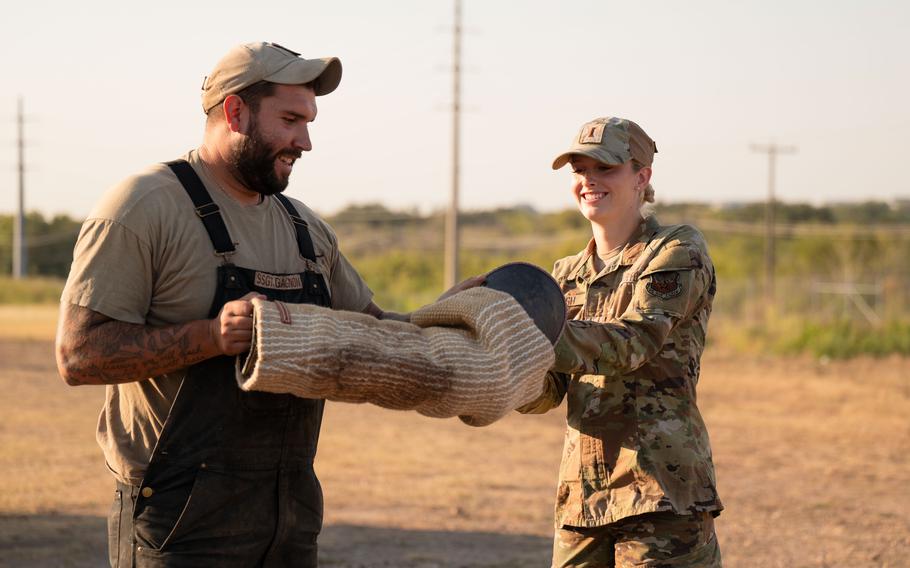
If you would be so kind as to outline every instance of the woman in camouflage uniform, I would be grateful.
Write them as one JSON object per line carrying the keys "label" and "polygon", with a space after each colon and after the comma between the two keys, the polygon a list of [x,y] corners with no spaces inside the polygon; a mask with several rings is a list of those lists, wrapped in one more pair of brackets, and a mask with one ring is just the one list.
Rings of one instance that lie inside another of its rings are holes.
{"label": "woman in camouflage uniform", "polygon": [[567,399],[567,431],[558,487],[553,565],[557,567],[646,566],[721,566],[720,555],[712,519],[723,509],[717,494],[709,438],[696,404],[696,384],[715,287],[715,275],[703,236],[691,225],[661,226],[653,216],[642,214],[643,207],[655,199],[650,180],[656,144],[636,123],[611,116],[586,123],[569,149],[553,162],[554,170],[571,163],[573,196],[581,212],[591,223],[594,237],[579,254],[556,261],[553,273],[564,293],[570,321],[556,349],[556,361],[543,396],[519,410],[526,413],[543,413]]}

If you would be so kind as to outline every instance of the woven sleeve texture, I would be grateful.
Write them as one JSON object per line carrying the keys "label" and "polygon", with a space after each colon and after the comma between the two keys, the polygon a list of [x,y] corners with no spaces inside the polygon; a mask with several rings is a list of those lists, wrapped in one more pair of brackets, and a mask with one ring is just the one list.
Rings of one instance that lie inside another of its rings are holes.
{"label": "woven sleeve texture", "polygon": [[414,311],[410,323],[377,319],[362,313],[335,311],[316,306],[254,300],[253,346],[247,358],[237,362],[237,380],[243,390],[288,393],[301,397],[353,403],[368,402],[388,409],[413,410],[427,416],[441,418],[456,416],[470,426],[486,426],[512,410],[538,397],[543,391],[546,372],[554,362],[553,347],[522,308],[510,295],[484,287],[473,288]]}

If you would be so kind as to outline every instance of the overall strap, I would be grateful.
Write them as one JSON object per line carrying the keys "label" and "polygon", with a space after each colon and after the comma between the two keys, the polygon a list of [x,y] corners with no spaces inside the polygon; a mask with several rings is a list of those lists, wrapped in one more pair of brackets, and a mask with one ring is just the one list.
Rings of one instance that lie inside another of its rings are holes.
{"label": "overall strap", "polygon": [[312,240],[309,232],[307,223],[299,214],[295,207],[287,197],[279,193],[274,195],[288,213],[293,223],[295,230],[299,252],[301,256],[313,262],[316,262],[316,256]]}
{"label": "overall strap", "polygon": [[235,252],[235,247],[221,215],[219,206],[214,203],[204,185],[192,167],[186,160],[180,159],[165,163],[175,174],[194,204],[196,213],[202,221],[217,254],[224,256]]}

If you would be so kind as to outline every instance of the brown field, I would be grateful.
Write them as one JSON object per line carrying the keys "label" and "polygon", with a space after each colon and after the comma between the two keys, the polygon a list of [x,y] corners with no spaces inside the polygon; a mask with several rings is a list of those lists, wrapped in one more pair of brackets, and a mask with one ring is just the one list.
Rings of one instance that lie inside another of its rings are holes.
{"label": "brown field", "polygon": [[[910,566],[910,359],[859,360],[821,364],[808,359],[741,359],[710,352],[704,362],[699,402],[712,436],[721,494],[727,508],[716,524],[726,565],[764,567],[834,566]],[[317,464],[326,495],[325,529],[320,541],[323,566],[453,567],[458,566],[548,566],[553,498],[564,425],[564,408],[541,417],[511,416],[487,428],[473,429],[455,420],[438,420],[366,406],[329,404]],[[52,308],[0,312],[0,566],[102,566],[106,560],[105,516],[113,486],[94,441],[94,428],[102,397],[102,388],[65,386],[55,374],[51,340]]]}

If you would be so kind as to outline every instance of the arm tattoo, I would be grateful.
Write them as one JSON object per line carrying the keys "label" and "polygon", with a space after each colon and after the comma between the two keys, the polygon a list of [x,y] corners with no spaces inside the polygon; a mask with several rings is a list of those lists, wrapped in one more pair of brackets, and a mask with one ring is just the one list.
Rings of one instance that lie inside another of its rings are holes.
{"label": "arm tattoo", "polygon": [[58,368],[67,383],[72,385],[87,384],[112,384],[137,381],[179,370],[217,355],[217,351],[210,339],[208,321],[200,320],[159,328],[117,321],[89,309],[74,305],[63,305],[61,310],[56,349]]}

